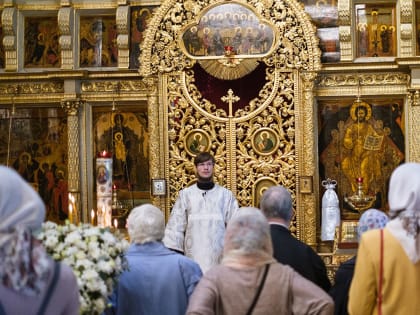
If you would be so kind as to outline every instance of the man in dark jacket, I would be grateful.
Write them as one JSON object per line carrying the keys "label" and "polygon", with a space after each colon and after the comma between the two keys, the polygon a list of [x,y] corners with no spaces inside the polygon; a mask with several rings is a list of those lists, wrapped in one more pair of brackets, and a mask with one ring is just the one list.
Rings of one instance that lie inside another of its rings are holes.
{"label": "man in dark jacket", "polygon": [[327,292],[331,286],[330,281],[327,275],[326,267],[323,261],[320,257],[311,247],[294,237],[290,232],[289,227],[293,212],[291,194],[287,189],[281,186],[274,186],[269,188],[263,193],[260,203],[260,208],[267,218],[270,224],[270,228],[274,252],[274,257],[281,263],[289,265],[304,277],[316,284]]}

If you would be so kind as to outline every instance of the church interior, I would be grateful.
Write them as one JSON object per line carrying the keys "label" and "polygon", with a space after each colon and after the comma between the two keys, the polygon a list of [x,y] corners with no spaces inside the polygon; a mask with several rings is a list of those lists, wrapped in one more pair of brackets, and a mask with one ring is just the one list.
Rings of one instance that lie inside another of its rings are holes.
{"label": "church interior", "polygon": [[[59,223],[67,219],[123,227],[125,218],[134,206],[149,202],[164,210],[167,219],[179,190],[195,182],[193,159],[200,152],[209,151],[216,157],[215,181],[233,191],[241,206],[258,206],[261,194],[271,185],[283,185],[293,194],[295,215],[290,228],[296,237],[315,248],[323,258],[331,274],[336,266],[354,252],[357,247],[355,228],[362,212],[371,207],[387,211],[387,184],[391,173],[401,162],[420,161],[420,49],[420,2],[409,0],[372,1],[368,0],[105,0],[44,0],[40,1],[2,0],[0,4],[0,162],[14,168],[39,192],[47,207],[47,219]],[[321,237],[324,224],[329,220],[329,207],[338,208],[339,217],[329,237]],[[328,189],[337,195],[337,203],[327,204],[323,197]],[[99,222],[104,211],[110,211],[112,218]]]}

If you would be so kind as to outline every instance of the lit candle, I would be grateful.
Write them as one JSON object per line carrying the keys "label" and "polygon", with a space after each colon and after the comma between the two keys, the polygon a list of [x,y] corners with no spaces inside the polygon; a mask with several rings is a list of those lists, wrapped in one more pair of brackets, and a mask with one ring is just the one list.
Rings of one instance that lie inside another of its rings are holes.
{"label": "lit candle", "polygon": [[363,178],[361,177],[359,177],[356,179],[357,183],[362,183],[363,182]]}
{"label": "lit candle", "polygon": [[72,223],[73,221],[73,206],[70,202],[69,204],[69,210],[68,214],[69,222]]}
{"label": "lit candle", "polygon": [[91,211],[91,225],[94,225],[95,212],[93,208]]}
{"label": "lit candle", "polygon": [[114,222],[114,226],[117,230],[118,226],[118,221],[115,217]]}
{"label": "lit candle", "polygon": [[72,207],[71,211],[72,209],[71,221],[69,222],[77,224],[78,222],[78,214],[76,205],[75,200],[75,198],[72,193],[69,193],[69,208],[70,206]]}

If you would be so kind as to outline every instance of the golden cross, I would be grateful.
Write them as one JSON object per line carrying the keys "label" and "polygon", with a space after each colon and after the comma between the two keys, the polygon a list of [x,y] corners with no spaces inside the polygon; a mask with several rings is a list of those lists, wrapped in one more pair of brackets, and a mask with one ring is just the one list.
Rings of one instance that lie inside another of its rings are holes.
{"label": "golden cross", "polygon": [[229,89],[227,93],[229,94],[226,96],[222,96],[221,99],[223,102],[227,102],[229,106],[229,117],[233,117],[233,113],[232,106],[233,103],[239,101],[240,99],[240,97],[234,95],[232,89]]}

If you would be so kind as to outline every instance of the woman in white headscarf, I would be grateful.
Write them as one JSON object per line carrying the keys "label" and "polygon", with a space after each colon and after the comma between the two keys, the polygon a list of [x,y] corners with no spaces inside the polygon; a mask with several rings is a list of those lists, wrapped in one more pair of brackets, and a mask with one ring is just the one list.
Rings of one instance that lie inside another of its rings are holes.
{"label": "woman in white headscarf", "polygon": [[0,297],[0,314],[16,314],[75,315],[79,313],[79,292],[76,279],[71,269],[62,263],[55,263],[47,254],[41,243],[32,234],[40,229],[45,217],[45,207],[42,200],[33,188],[14,170],[0,165]]}
{"label": "woman in white headscarf", "polygon": [[190,300],[187,311],[187,315],[203,315],[258,314],[270,315],[279,314],[304,314],[333,315],[333,302],[325,291],[299,274],[290,267],[277,262],[273,257],[272,243],[268,221],[259,209],[248,207],[239,209],[229,222],[226,230],[222,263],[209,269],[197,285]]}
{"label": "woman in white headscarf", "polygon": [[405,163],[396,168],[390,178],[389,191],[388,197],[390,210],[389,215],[391,220],[383,230],[383,241],[381,241],[381,230],[368,231],[362,235],[358,251],[355,272],[350,289],[348,310],[350,314],[358,315],[381,314],[405,315],[410,314],[420,314],[420,300],[416,297],[420,296],[420,163]]}

